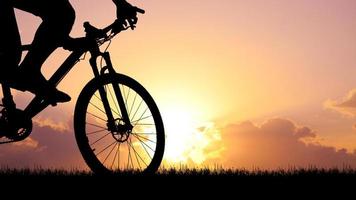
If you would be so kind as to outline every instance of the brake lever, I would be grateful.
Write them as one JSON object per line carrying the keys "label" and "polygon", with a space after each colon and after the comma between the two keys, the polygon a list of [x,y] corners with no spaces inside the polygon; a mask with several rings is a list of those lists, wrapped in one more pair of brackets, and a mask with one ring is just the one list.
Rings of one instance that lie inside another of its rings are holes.
{"label": "brake lever", "polygon": [[124,30],[128,30],[126,29],[131,28],[131,30],[133,30],[137,27],[133,24],[129,26]]}
{"label": "brake lever", "polygon": [[136,11],[137,12],[143,14],[145,14],[145,10],[142,9],[137,7],[134,7]]}

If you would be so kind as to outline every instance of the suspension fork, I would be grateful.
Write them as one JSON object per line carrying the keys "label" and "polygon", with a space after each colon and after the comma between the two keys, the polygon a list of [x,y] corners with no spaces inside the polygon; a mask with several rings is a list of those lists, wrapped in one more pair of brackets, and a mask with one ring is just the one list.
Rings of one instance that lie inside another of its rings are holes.
{"label": "suspension fork", "polygon": [[[124,123],[127,129],[132,129],[132,125],[131,125],[129,116],[127,111],[122,93],[118,84],[112,84],[116,98],[118,102],[121,113],[121,116]],[[104,87],[104,86],[100,87],[99,88],[99,92],[108,120],[108,127],[110,131],[112,131],[116,130],[115,118],[114,118],[107,96],[107,92]],[[105,53],[100,53],[100,57],[101,55],[105,61],[106,65],[106,69],[108,70],[109,74],[115,74],[116,72],[113,67],[111,62],[110,55],[108,52],[103,52]],[[98,56],[92,56],[91,60],[90,58],[90,63],[92,67],[95,77],[99,77],[100,75],[97,65],[97,64],[96,60]]]}
{"label": "suspension fork", "polygon": [[[130,119],[126,108],[125,103],[123,98],[122,93],[118,84],[112,84],[116,98],[118,102],[121,113],[123,120],[126,123],[124,124],[130,127],[128,128],[132,128],[131,125]],[[116,72],[113,67],[111,60],[110,55],[108,52],[104,52],[102,55],[107,65],[107,67],[110,75],[111,74],[116,74]]]}

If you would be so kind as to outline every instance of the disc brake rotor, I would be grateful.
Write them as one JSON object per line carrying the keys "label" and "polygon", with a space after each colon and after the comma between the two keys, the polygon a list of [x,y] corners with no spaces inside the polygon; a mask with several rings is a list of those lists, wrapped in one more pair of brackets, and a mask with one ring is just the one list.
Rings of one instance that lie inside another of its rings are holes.
{"label": "disc brake rotor", "polygon": [[126,125],[124,123],[122,119],[116,119],[115,122],[116,126],[116,130],[111,132],[114,139],[119,142],[122,143],[126,142],[129,138],[132,132],[132,128],[130,128]]}

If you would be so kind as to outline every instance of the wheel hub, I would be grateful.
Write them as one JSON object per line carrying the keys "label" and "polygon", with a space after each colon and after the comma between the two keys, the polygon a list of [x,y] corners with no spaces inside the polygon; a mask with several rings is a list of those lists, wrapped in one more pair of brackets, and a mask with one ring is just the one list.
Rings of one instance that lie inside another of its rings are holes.
{"label": "wheel hub", "polygon": [[129,139],[132,132],[133,126],[131,124],[127,125],[124,123],[122,119],[116,119],[115,122],[115,126],[113,131],[111,131],[112,135],[113,138],[117,141],[121,143],[123,143],[127,141]]}

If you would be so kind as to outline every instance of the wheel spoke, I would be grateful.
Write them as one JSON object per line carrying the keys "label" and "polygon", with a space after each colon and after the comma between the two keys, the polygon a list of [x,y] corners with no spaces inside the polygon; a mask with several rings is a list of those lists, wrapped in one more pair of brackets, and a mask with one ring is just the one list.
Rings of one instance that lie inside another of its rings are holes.
{"label": "wheel spoke", "polygon": [[136,126],[140,120],[141,121],[147,119],[154,116],[151,115],[150,116],[142,117],[139,119],[131,122],[134,123],[135,123]]}
{"label": "wheel spoke", "polygon": [[133,120],[135,117],[143,102],[143,98],[140,103],[133,116],[130,120]]}
{"label": "wheel spoke", "polygon": [[141,166],[139,161],[138,158],[140,158],[140,159],[146,166],[147,167],[148,166],[144,160],[142,158],[138,152],[137,152],[132,143],[131,138],[129,139],[130,141],[130,143],[129,143],[132,148],[133,149],[135,153],[136,159],[139,165],[140,170],[141,168]]}
{"label": "wheel spoke", "polygon": [[[146,124],[142,123],[144,124],[140,123],[135,124],[138,126],[155,126],[155,124],[147,124],[149,123]],[[148,116],[151,117],[153,116]]]}
{"label": "wheel spoke", "polygon": [[[135,138],[137,138],[141,143],[145,144],[148,148],[154,152],[156,151],[153,149],[151,149],[153,148],[148,145],[147,144],[147,143],[140,139],[140,136],[138,135],[133,134]],[[142,139],[144,139],[149,140],[146,138],[142,137]],[[153,143],[157,143],[152,141],[151,141]]]}
{"label": "wheel spoke", "polygon": [[136,137],[140,142],[140,143],[145,151],[147,153],[151,160],[152,160],[152,157],[147,150],[145,146],[146,145],[151,151],[156,152],[144,142],[139,138],[135,136],[133,137]]}
{"label": "wheel spoke", "polygon": [[99,133],[106,131],[107,131],[107,129],[103,129],[101,130],[95,131],[87,133],[86,135],[91,135]]}
{"label": "wheel spoke", "polygon": [[[142,114],[138,121],[136,122],[134,126],[136,126],[139,121],[143,120],[143,117],[146,112],[147,112],[148,108],[148,106]],[[151,114],[151,116],[152,116],[152,115]]]}
{"label": "wheel spoke", "polygon": [[137,96],[137,94],[136,92],[134,99],[134,100],[131,106],[130,110],[128,114],[130,119],[132,118],[130,118],[132,111],[132,110],[135,104]]}
{"label": "wheel spoke", "polygon": [[133,134],[144,135],[155,135],[158,133],[153,133],[151,132],[147,133],[149,132],[145,133],[136,132]]}
{"label": "wheel spoke", "polygon": [[87,112],[88,114],[92,116],[105,122],[106,122],[108,121],[96,115],[89,112]]}
{"label": "wheel spoke", "polygon": [[[139,161],[135,150],[132,144],[131,145],[131,141],[129,138],[128,143],[128,145],[133,149],[136,160],[140,169],[141,169],[141,166]],[[134,169],[134,166],[133,167]]]}
{"label": "wheel spoke", "polygon": [[[116,146],[115,144],[109,153],[106,157],[104,161],[103,162],[104,165],[106,161],[109,157],[115,148]],[[115,142],[110,145],[111,146],[113,144],[117,143],[117,141],[113,141]]]}
{"label": "wheel spoke", "polygon": [[128,104],[128,100],[130,95],[131,88],[129,88],[128,94],[126,98],[126,99],[125,103],[126,101],[125,105],[127,111],[128,110],[128,106],[129,106]]}
{"label": "wheel spoke", "polygon": [[128,148],[128,152],[129,150],[128,157],[128,163],[127,170],[131,167],[129,166],[130,164],[130,160],[132,164],[132,168],[133,166],[134,168],[131,156],[131,152],[129,144],[128,146],[127,144]]}
{"label": "wheel spoke", "polygon": [[[143,113],[141,117],[140,118],[140,119],[134,121],[131,123],[135,123],[134,127],[135,126],[139,123],[137,122],[147,119],[154,116],[150,115],[146,117],[143,117],[143,116],[145,113]],[[146,108],[146,111],[145,112],[148,110]]]}
{"label": "wheel spoke", "polygon": [[106,115],[106,112],[102,110],[102,109],[95,105],[91,102],[89,102],[91,106],[92,105],[93,106],[100,111],[105,115]]}
{"label": "wheel spoke", "polygon": [[99,128],[107,130],[107,128],[105,127],[94,124],[87,122],[86,123],[86,124]]}
{"label": "wheel spoke", "polygon": [[110,132],[106,134],[105,135],[98,139],[94,142],[91,144],[89,145],[92,146],[106,137],[111,134]]}
{"label": "wheel spoke", "polygon": [[[100,153],[95,154],[97,157],[99,155],[109,148],[118,141],[115,141],[109,145],[99,152]],[[104,163],[103,162],[103,164],[104,164]]]}
{"label": "wheel spoke", "polygon": [[[112,161],[110,168],[113,169],[114,164],[117,156],[118,155],[118,151],[116,151],[114,158]],[[117,143],[114,147],[114,148],[118,146],[120,143]]]}
{"label": "wheel spoke", "polygon": [[156,143],[156,142],[151,140],[147,138],[142,136],[143,135],[139,135],[135,133],[132,134],[138,137],[146,140],[151,142],[152,143]]}
{"label": "wheel spoke", "polygon": [[93,95],[98,99],[98,100],[102,102],[101,96],[100,98],[97,94],[95,94]]}

